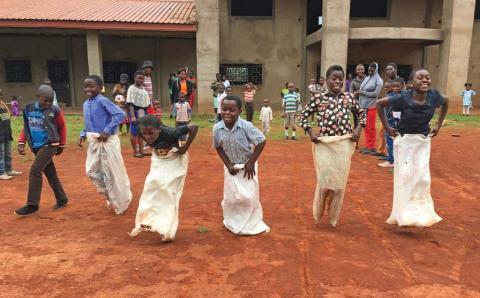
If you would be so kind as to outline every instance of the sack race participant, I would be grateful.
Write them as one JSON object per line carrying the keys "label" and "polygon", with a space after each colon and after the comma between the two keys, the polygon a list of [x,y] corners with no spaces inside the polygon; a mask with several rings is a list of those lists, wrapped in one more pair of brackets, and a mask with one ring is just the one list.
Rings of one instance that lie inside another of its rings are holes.
{"label": "sack race participant", "polygon": [[86,174],[97,188],[98,192],[106,195],[107,208],[113,208],[116,214],[121,214],[125,212],[131,201],[132,197],[129,180],[121,153],[121,147],[120,140],[118,136],[118,126],[123,120],[125,116],[124,112],[116,105],[108,99],[100,94],[103,85],[103,81],[99,76],[91,75],[85,79],[85,91],[88,97],[83,105],[83,109],[85,124],[85,129],[81,132],[78,145],[81,146],[86,139],[89,143],[87,152],[86,167]]}
{"label": "sack race participant", "polygon": [[[430,192],[430,186],[431,182],[429,166],[431,143],[431,138],[438,134],[448,109],[448,99],[435,90],[428,89],[431,84],[430,73],[423,68],[412,72],[413,90],[402,91],[399,95],[395,95],[379,100],[376,105],[378,113],[386,132],[394,137],[394,192],[392,210],[386,223],[404,226],[429,227],[440,221],[441,217],[436,214],[433,201]],[[391,107],[394,112],[401,112],[401,118],[398,127],[398,131],[388,125],[384,111],[384,107]],[[433,129],[429,128],[429,123],[438,107],[441,109],[437,124]]]}
{"label": "sack race participant", "polygon": [[257,161],[265,145],[265,137],[252,123],[239,118],[241,111],[242,103],[240,97],[229,95],[222,101],[221,110],[222,121],[218,122],[214,127],[214,146],[219,156],[225,165],[224,170],[224,195],[222,203],[224,222],[224,226],[233,233],[239,235],[254,235],[269,231],[269,227],[263,222],[263,212],[259,197],[258,167]]}
{"label": "sack race participant", "polygon": [[[321,218],[326,208],[328,211],[330,226],[336,227],[342,206],[352,158],[356,143],[366,122],[365,110],[361,109],[356,98],[350,93],[342,92],[345,75],[342,66],[334,65],[327,70],[327,81],[328,91],[321,94],[316,94],[308,103],[300,116],[300,122],[313,143],[313,155],[317,178],[317,183],[313,206],[313,213],[316,224]],[[319,134],[314,134],[309,119],[312,115],[316,115],[317,124],[320,129]],[[352,128],[350,117],[351,112],[358,123],[356,127]]]}
{"label": "sack race participant", "polygon": [[[183,125],[176,128],[172,128],[162,125],[159,119],[152,115],[148,115],[140,119],[140,134],[147,144],[154,149],[152,154],[150,171],[146,179],[143,191],[140,199],[136,217],[135,227],[129,235],[133,237],[144,231],[156,232],[161,235],[164,242],[172,241],[175,237],[179,221],[178,218],[179,202],[183,192],[184,184],[187,173],[189,157],[186,153],[197,134],[198,126],[192,125]],[[179,140],[188,134],[188,139],[184,145],[179,148]]]}

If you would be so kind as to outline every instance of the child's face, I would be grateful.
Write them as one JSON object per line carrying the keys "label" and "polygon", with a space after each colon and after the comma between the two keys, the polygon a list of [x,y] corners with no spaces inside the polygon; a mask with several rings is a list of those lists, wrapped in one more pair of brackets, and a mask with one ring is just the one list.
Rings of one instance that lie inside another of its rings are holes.
{"label": "child's face", "polygon": [[412,81],[408,81],[406,84],[406,88],[409,90],[411,90],[413,88],[413,84]]}
{"label": "child's face", "polygon": [[145,80],[145,76],[142,74],[138,74],[135,78],[135,84],[138,86],[143,86],[144,80]]}
{"label": "child's face", "polygon": [[122,85],[126,85],[128,82],[128,80],[124,78],[120,79],[120,84]]}
{"label": "child's face", "polygon": [[470,90],[472,86],[469,84],[466,85],[466,90]]}
{"label": "child's face", "polygon": [[315,79],[310,79],[310,83],[311,85],[315,84]]}
{"label": "child's face", "polygon": [[264,100],[264,106],[267,107],[269,106],[269,101],[268,100]]}
{"label": "child's face", "polygon": [[228,100],[224,99],[222,102],[221,109],[221,116],[223,120],[227,126],[232,126],[237,120],[239,116],[239,115],[242,111],[237,105],[236,101],[234,100]]}
{"label": "child's face", "polygon": [[391,79],[395,78],[397,71],[394,66],[390,65],[388,66],[387,66],[385,70],[386,74],[388,77],[389,78],[393,78]]}
{"label": "child's face", "polygon": [[249,91],[251,91],[252,88],[250,84],[247,84],[246,86],[246,90]]}
{"label": "child's face", "polygon": [[325,83],[325,78],[321,77],[320,79],[319,77],[319,83],[320,85],[324,85]]}
{"label": "child's face", "polygon": [[384,85],[384,89],[387,93],[391,93],[392,91],[392,84],[390,83],[385,83]]}
{"label": "child's face", "polygon": [[365,69],[363,65],[360,65],[356,67],[356,75],[360,77],[362,77],[364,75],[365,71]]}
{"label": "child's face", "polygon": [[145,75],[150,76],[152,74],[153,70],[153,68],[149,67],[145,68],[144,67],[143,71]]}
{"label": "child's face", "polygon": [[186,97],[185,93],[180,93],[179,96],[179,101],[184,102]]}
{"label": "child's face", "polygon": [[291,82],[288,86],[289,93],[293,93],[295,89],[295,87],[294,86]]}
{"label": "child's face", "polygon": [[42,95],[37,95],[38,102],[40,106],[40,107],[44,108],[48,108],[52,106],[53,102],[53,97]]}
{"label": "child's face", "polygon": [[376,70],[375,67],[371,66],[369,66],[368,71],[368,73],[370,76],[374,74]]}
{"label": "child's face", "polygon": [[102,86],[97,85],[97,83],[92,79],[86,79],[84,82],[84,91],[88,97],[88,98],[92,98],[99,94],[101,92]]}
{"label": "child's face", "polygon": [[413,88],[415,91],[422,92],[427,92],[431,84],[431,80],[430,73],[426,70],[421,69],[423,70],[418,70],[415,74],[413,81]]}
{"label": "child's face", "polygon": [[399,82],[393,82],[391,85],[391,90],[392,88],[391,92],[396,93],[400,93],[403,88],[403,85]]}
{"label": "child's face", "polygon": [[219,93],[224,93],[225,92],[225,88],[223,87],[221,87],[217,90],[219,90]]}
{"label": "child's face", "polygon": [[147,127],[141,127],[141,132],[144,139],[145,139],[147,143],[152,144],[157,140],[161,132],[161,129],[150,126],[145,126]]}
{"label": "child's face", "polygon": [[334,70],[329,76],[327,79],[327,83],[329,90],[336,94],[340,93],[343,87],[344,81],[344,74],[343,72],[338,70]]}
{"label": "child's face", "polygon": [[347,76],[347,77],[350,81],[352,79],[352,75],[350,72]]}
{"label": "child's face", "polygon": [[187,75],[186,76],[186,72],[185,71],[181,71],[179,75],[179,77],[181,80],[185,80]]}
{"label": "child's face", "polygon": [[226,90],[227,95],[232,95],[233,93],[233,89],[230,87],[229,86]]}

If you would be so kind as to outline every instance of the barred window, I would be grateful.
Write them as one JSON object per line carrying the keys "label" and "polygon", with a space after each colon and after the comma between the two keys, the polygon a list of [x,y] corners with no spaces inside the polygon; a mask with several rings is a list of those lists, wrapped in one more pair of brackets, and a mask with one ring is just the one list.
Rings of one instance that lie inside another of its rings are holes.
{"label": "barred window", "polygon": [[232,85],[243,85],[248,83],[252,83],[256,85],[262,85],[262,64],[220,64],[220,73],[225,74]]}
{"label": "barred window", "polygon": [[134,79],[134,74],[137,69],[137,64],[133,62],[103,62],[103,75],[105,83],[118,83],[120,79],[120,74],[124,73],[128,74],[130,82],[133,83]]}
{"label": "barred window", "polygon": [[4,61],[6,76],[6,83],[22,83],[31,82],[32,80],[30,61],[26,60],[6,60]]}

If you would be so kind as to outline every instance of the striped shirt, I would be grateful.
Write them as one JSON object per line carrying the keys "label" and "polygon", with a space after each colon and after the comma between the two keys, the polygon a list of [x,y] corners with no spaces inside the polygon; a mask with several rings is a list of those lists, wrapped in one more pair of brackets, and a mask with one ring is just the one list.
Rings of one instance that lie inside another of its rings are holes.
{"label": "striped shirt", "polygon": [[284,112],[287,113],[293,113],[297,112],[299,101],[299,94],[297,93],[288,93],[283,96],[282,108],[283,107],[284,108]]}
{"label": "striped shirt", "polygon": [[231,130],[226,127],[224,121],[221,121],[215,124],[213,131],[214,139],[214,148],[222,148],[231,162],[234,164],[245,164],[252,156],[254,147],[265,141],[264,135],[251,123],[240,118],[239,118]]}
{"label": "striped shirt", "polygon": [[253,103],[253,99],[255,94],[255,90],[247,91],[246,89],[244,93],[244,98],[245,102],[251,103],[252,101]]}
{"label": "striped shirt", "polygon": [[190,106],[188,102],[178,102],[175,104],[176,110],[176,122],[189,122],[189,117],[190,119],[191,110]]}
{"label": "striped shirt", "polygon": [[150,100],[153,100],[153,85],[152,81],[151,76],[145,76],[144,82],[143,85],[144,88],[147,92]]}

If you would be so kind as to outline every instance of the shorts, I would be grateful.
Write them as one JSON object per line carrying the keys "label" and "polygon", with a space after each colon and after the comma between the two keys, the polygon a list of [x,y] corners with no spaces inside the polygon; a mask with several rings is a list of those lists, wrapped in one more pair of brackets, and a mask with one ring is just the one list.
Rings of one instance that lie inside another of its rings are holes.
{"label": "shorts", "polygon": [[285,113],[285,117],[284,121],[285,127],[289,127],[293,129],[297,128],[296,127],[296,113],[294,112],[290,112],[292,113]]}
{"label": "shorts", "polygon": [[134,107],[134,112],[136,120],[137,119],[136,123],[133,123],[130,118],[130,134],[135,137],[139,135],[138,126],[138,119],[146,115],[146,108],[142,108]]}

